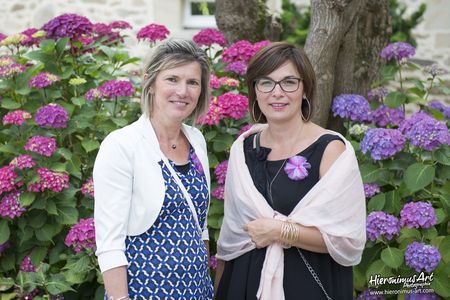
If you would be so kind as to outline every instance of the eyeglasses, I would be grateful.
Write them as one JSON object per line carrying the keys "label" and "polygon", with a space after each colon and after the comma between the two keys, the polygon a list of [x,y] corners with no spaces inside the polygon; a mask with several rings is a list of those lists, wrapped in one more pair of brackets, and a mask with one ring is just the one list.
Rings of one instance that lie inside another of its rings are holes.
{"label": "eyeglasses", "polygon": [[278,84],[283,91],[288,93],[295,92],[299,87],[302,80],[302,78],[286,78],[279,81],[275,81],[271,79],[267,78],[263,78],[255,80],[256,89],[261,92],[264,93],[268,93],[272,92],[275,88],[275,86]]}

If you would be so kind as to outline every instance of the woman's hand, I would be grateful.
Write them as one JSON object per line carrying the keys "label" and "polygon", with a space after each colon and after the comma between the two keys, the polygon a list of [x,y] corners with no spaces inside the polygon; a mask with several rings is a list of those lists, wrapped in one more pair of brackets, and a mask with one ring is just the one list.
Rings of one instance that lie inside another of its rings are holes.
{"label": "woman's hand", "polygon": [[263,248],[268,246],[273,243],[278,241],[281,233],[281,229],[282,221],[273,219],[265,218],[260,218],[245,224],[243,229],[248,232],[251,239],[255,244],[256,248]]}

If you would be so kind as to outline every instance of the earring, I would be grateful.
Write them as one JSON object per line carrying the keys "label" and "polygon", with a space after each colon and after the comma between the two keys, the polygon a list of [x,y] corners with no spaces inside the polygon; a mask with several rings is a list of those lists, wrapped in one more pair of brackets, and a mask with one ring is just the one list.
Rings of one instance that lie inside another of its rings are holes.
{"label": "earring", "polygon": [[302,111],[301,110],[301,115],[302,119],[306,122],[308,122],[311,116],[311,106],[310,102],[306,96],[303,96],[303,99],[306,100],[306,101],[308,105],[308,116],[305,118]]}
{"label": "earring", "polygon": [[260,120],[262,116],[262,112],[261,111],[257,120],[254,118],[256,118],[255,109],[255,105],[257,101],[254,101],[253,105],[252,106],[252,110],[253,118],[255,119],[255,123],[258,123]]}

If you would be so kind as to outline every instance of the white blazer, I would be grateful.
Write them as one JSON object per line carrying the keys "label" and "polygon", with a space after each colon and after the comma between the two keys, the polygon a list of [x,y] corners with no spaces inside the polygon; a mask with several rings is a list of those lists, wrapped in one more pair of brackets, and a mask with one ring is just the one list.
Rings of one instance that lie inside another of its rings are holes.
{"label": "white blazer", "polygon": [[[163,154],[160,148],[155,132],[147,115],[143,114],[137,121],[121,129],[111,132],[102,143],[95,161],[93,173],[95,202],[94,213],[97,255],[101,272],[120,266],[128,265],[125,253],[125,236],[134,236],[142,234],[152,226],[160,212],[165,196],[165,184],[159,163]],[[209,166],[205,140],[199,129],[183,124],[181,129],[194,149],[202,165],[208,184],[208,190],[210,190],[210,181]],[[202,239],[209,240],[206,219]]]}

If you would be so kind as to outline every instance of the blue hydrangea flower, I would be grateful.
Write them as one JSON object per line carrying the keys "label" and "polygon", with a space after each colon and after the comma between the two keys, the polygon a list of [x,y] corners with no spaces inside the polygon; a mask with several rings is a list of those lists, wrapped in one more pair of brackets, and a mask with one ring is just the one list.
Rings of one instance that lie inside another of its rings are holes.
{"label": "blue hydrangea flower", "polygon": [[430,203],[418,201],[419,202],[412,202],[405,204],[400,213],[400,226],[406,226],[410,228],[428,228],[436,224],[437,220],[436,221],[435,211]]}
{"label": "blue hydrangea flower", "polygon": [[413,242],[407,246],[405,254],[405,259],[406,265],[419,272],[423,271],[430,272],[434,270],[438,265],[441,259],[441,255],[438,250],[434,246],[423,243],[417,242]]}
{"label": "blue hydrangea flower", "polygon": [[381,57],[387,60],[395,59],[397,60],[401,60],[407,58],[409,58],[415,55],[415,48],[411,45],[409,43],[403,42],[397,42],[390,44],[383,49],[380,54]]}
{"label": "blue hydrangea flower", "polygon": [[413,146],[424,149],[430,151],[434,150],[442,145],[446,145],[450,144],[450,134],[446,125],[442,122],[440,122],[435,119],[431,117],[427,117],[419,120],[412,124],[404,133],[406,137]]}
{"label": "blue hydrangea flower", "polygon": [[375,128],[370,128],[366,133],[360,145],[361,150],[364,154],[370,151],[371,158],[375,160],[381,160],[389,158],[401,151],[404,147],[405,142],[405,138],[399,130],[395,129]]}
{"label": "blue hydrangea flower", "polygon": [[367,217],[366,222],[366,228],[367,236],[370,240],[375,241],[378,237],[383,236],[387,239],[390,240],[399,233],[400,229],[399,220],[394,216],[381,211],[371,212]]}
{"label": "blue hydrangea flower", "polygon": [[332,110],[334,116],[339,116],[342,118],[347,118],[353,121],[360,122],[364,121],[368,121],[368,118],[370,110],[370,106],[367,100],[363,96],[354,94],[342,94],[337,96],[333,99]]}
{"label": "blue hydrangea flower", "polygon": [[428,106],[437,110],[443,113],[446,118],[449,119],[450,119],[450,106],[447,106],[441,102],[437,101],[438,100],[433,100],[428,103]]}

